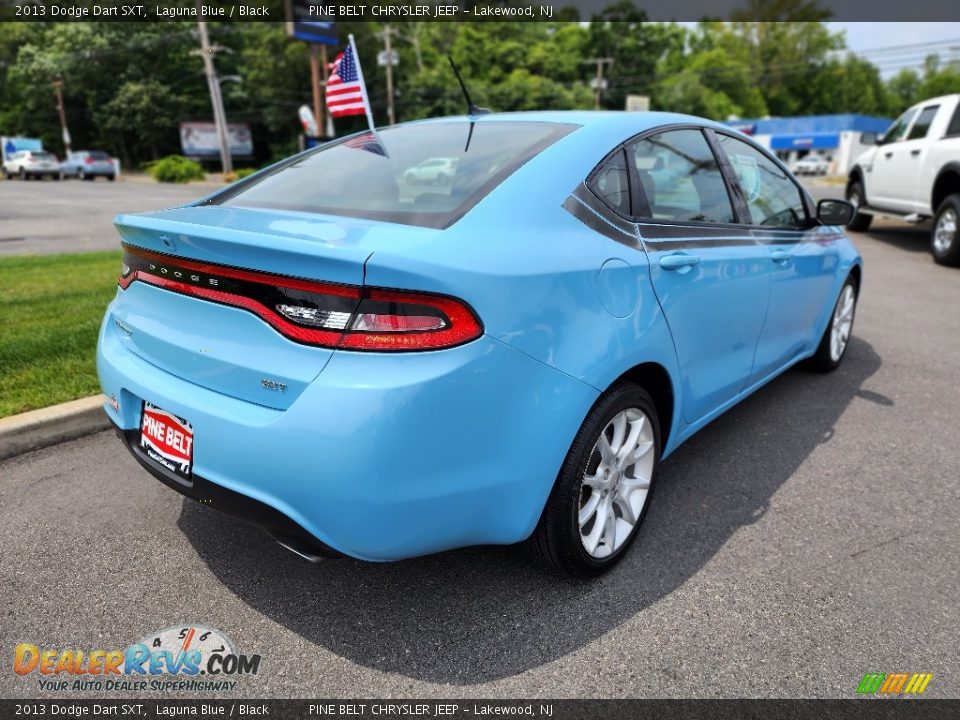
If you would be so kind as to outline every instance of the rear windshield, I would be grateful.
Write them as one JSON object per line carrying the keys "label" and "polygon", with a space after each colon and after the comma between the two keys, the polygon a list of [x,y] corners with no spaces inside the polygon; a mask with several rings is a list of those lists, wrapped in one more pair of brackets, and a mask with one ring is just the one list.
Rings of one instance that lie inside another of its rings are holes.
{"label": "rear windshield", "polygon": [[525,162],[577,127],[569,124],[505,121],[457,121],[400,126],[354,135],[296,157],[266,175],[243,182],[208,200],[209,204],[304,211],[371,219],[432,228],[445,228],[457,220]]}
{"label": "rear windshield", "polygon": [[52,159],[52,155],[50,153],[43,151],[32,151],[30,154],[31,158],[37,160],[48,160]]}
{"label": "rear windshield", "polygon": [[109,160],[109,156],[105,152],[99,151],[91,151],[88,155],[91,159],[96,160]]}

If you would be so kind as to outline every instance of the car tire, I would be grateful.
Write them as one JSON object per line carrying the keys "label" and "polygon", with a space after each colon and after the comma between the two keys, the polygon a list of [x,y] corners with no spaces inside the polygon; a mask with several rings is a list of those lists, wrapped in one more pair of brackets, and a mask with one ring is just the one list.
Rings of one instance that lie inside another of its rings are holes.
{"label": "car tire", "polygon": [[846,196],[847,201],[854,205],[856,211],[852,220],[847,225],[847,229],[857,232],[863,232],[869,229],[872,222],[873,216],[859,212],[858,208],[865,203],[866,197],[861,182],[854,182],[849,185],[847,189]]}
{"label": "car tire", "polygon": [[[565,459],[535,530],[524,544],[526,551],[536,560],[556,573],[576,577],[591,577],[607,571],[620,561],[637,536],[649,506],[656,479],[661,449],[659,421],[653,401],[645,390],[635,384],[621,383],[608,390],[593,406],[580,428]],[[619,458],[635,460],[626,466]]]}
{"label": "car tire", "polygon": [[943,200],[937,210],[931,233],[931,250],[935,261],[939,264],[950,266],[960,266],[960,193],[950,195]]}
{"label": "car tire", "polygon": [[810,359],[809,366],[813,369],[820,372],[831,372],[839,367],[848,348],[854,322],[859,289],[856,279],[852,276],[848,276],[842,287],[837,300],[831,312],[830,319],[815,353]]}
{"label": "car tire", "polygon": [[106,176],[107,180],[111,182],[115,181],[116,177],[116,175],[114,174],[110,174]]}

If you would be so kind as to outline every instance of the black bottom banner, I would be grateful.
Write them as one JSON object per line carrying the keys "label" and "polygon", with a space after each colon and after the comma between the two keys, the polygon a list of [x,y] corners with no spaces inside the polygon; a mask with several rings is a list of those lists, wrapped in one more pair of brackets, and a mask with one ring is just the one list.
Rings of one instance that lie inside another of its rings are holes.
{"label": "black bottom banner", "polygon": [[351,720],[425,718],[460,720],[467,718],[535,718],[539,720],[670,720],[674,718],[713,720],[722,718],[769,719],[858,719],[862,718],[935,719],[960,717],[960,700],[876,699],[849,700],[368,700],[126,700],[0,700],[0,718],[7,720],[15,718],[55,719],[117,717],[168,720],[172,718],[281,718],[285,720],[300,720],[308,718],[347,718]]}

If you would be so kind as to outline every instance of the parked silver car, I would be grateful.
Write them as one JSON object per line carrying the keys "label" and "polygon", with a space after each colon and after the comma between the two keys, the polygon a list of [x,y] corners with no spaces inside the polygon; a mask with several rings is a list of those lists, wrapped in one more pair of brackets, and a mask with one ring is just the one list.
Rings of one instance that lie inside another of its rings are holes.
{"label": "parked silver car", "polygon": [[110,182],[116,179],[116,168],[112,159],[107,153],[100,151],[78,151],[71,152],[62,164],[62,178],[75,177],[82,180],[93,180],[98,176],[106,177]]}
{"label": "parked silver car", "polygon": [[47,175],[58,181],[61,176],[61,165],[56,156],[46,151],[32,150],[22,150],[9,155],[3,166],[4,174],[8,180],[16,176],[24,180],[33,178],[40,179]]}

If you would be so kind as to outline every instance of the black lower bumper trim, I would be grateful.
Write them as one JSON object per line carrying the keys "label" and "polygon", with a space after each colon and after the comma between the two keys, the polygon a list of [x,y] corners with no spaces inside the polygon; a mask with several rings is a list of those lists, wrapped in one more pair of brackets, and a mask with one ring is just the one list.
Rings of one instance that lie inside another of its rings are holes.
{"label": "black lower bumper trim", "polygon": [[283,545],[304,557],[315,556],[331,558],[344,556],[340,553],[326,545],[285,514],[262,502],[209,481],[195,474],[187,481],[149,459],[139,445],[139,430],[124,430],[114,426],[118,436],[141,466],[157,479],[183,495],[260,528]]}

